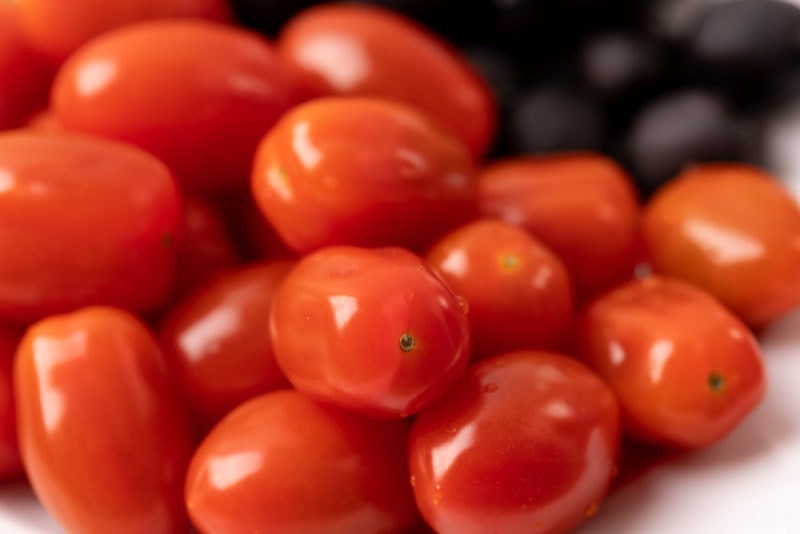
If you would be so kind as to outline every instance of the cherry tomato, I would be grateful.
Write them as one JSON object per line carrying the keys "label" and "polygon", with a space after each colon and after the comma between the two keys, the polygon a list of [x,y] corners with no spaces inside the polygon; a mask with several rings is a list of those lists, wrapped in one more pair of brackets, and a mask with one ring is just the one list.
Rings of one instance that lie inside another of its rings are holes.
{"label": "cherry tomato", "polygon": [[270,323],[275,357],[291,383],[298,389],[319,399],[372,415],[387,417],[407,416],[418,411],[435,400],[457,380],[467,365],[470,345],[468,324],[463,304],[421,258],[401,248],[365,249],[354,247],[329,247],[304,256],[284,281],[274,297]]}
{"label": "cherry tomato", "polygon": [[45,60],[31,49],[24,36],[16,7],[9,3],[0,2],[0,130],[10,129],[22,125],[29,115],[46,105],[52,70],[46,64]]}
{"label": "cherry tomato", "polygon": [[247,181],[254,152],[259,140],[285,110],[295,103],[297,85],[293,76],[267,40],[244,29],[197,20],[143,22],[110,32],[92,41],[69,58],[57,76],[53,86],[52,107],[58,119],[69,129],[129,141],[153,153],[170,166],[187,189],[204,192],[230,187]]}
{"label": "cherry tomato", "polygon": [[659,191],[646,206],[643,217],[643,233],[646,250],[656,272],[688,281],[709,291],[753,328],[760,328],[800,304],[800,207],[787,190],[763,170],[744,164],[703,164],[691,168]]}
{"label": "cherry tomato", "polygon": [[506,534],[567,533],[595,513],[615,473],[620,438],[618,405],[609,387],[588,368],[576,360],[556,353],[520,351],[493,356],[473,364],[454,388],[440,401],[420,413],[413,422],[409,445],[409,463],[416,502],[426,522],[439,534],[463,534],[496,532]]}
{"label": "cherry tomato", "polygon": [[239,404],[260,393],[287,386],[288,382],[275,362],[268,325],[271,302],[277,287],[295,263],[291,261],[275,261],[250,265],[231,272],[204,285],[170,311],[160,328],[160,338],[183,394],[200,426],[205,430]]}
{"label": "cherry tomato", "polygon": [[563,153],[551,155],[516,157],[490,164],[479,173],[479,204],[483,215],[495,217],[526,228],[561,258],[571,273],[578,295],[585,299],[631,278],[638,258],[639,204],[631,179],[617,163],[600,154],[588,153]]}
{"label": "cherry tomato", "polygon": [[183,233],[178,249],[176,283],[173,293],[179,298],[188,294],[216,276],[235,267],[239,263],[238,253],[229,234],[222,216],[211,203],[197,196],[189,196],[185,199]]}
{"label": "cherry tomato", "polygon": [[468,152],[458,140],[440,128],[427,116],[403,104],[372,98],[328,97],[306,103],[289,112],[267,135],[258,148],[252,178],[253,194],[262,212],[286,243],[299,252],[307,252],[327,245],[402,246],[420,249],[449,229],[473,217],[477,211],[474,168]]}
{"label": "cherry tomato", "polygon": [[698,288],[677,280],[653,276],[628,283],[599,298],[587,308],[579,326],[579,351],[583,359],[607,381],[618,396],[627,433],[638,440],[680,448],[704,447],[722,440],[761,400],[765,391],[765,374],[759,348],[753,336],[746,326],[714,298]]}
{"label": "cherry tomato", "polygon": [[568,272],[558,257],[523,229],[504,222],[485,219],[468,224],[447,235],[434,246],[427,255],[428,262],[438,271],[455,293],[466,299],[469,304],[468,318],[473,341],[472,358],[518,349],[562,349],[572,325],[574,308],[572,287]]}
{"label": "cherry tomato", "polygon": [[203,441],[192,459],[186,486],[187,507],[194,524],[205,534],[249,534],[255,532],[279,532],[287,534],[396,533],[410,532],[420,522],[411,491],[406,458],[407,424],[403,421],[380,421],[314,402],[297,391],[284,390],[261,395],[240,406],[221,421]]}
{"label": "cherry tomato", "polygon": [[198,17],[222,22],[232,20],[232,14],[226,0],[68,0],[14,0],[18,8],[27,39],[41,52],[49,57],[53,63],[60,63],[82,45],[102,33],[146,19],[169,17]]}
{"label": "cherry tomato", "polygon": [[105,307],[89,307],[64,315],[53,316],[33,325],[23,337],[16,356],[15,379],[20,445],[24,466],[36,494],[46,509],[67,532],[86,533],[186,533],[188,526],[182,496],[184,477],[192,451],[189,429],[183,408],[175,394],[165,362],[153,337],[144,324],[125,311]]}
{"label": "cherry tomato", "polygon": [[169,294],[173,280],[175,262],[174,237],[179,229],[182,207],[173,176],[160,161],[137,148],[116,142],[76,135],[66,136],[20,131],[0,134],[0,249],[6,251],[0,258],[0,319],[23,324],[89,304],[108,304],[136,311],[152,309],[164,303]]}
{"label": "cherry tomato", "polygon": [[278,45],[281,54],[305,73],[311,84],[330,94],[386,97],[408,103],[436,117],[460,138],[476,158],[482,157],[491,145],[496,128],[497,106],[487,85],[460,55],[446,43],[411,20],[389,10],[361,5],[348,5],[343,3],[306,9],[289,21],[279,34]]}
{"label": "cherry tomato", "polygon": [[10,479],[24,474],[19,451],[16,422],[16,409],[14,397],[13,374],[13,361],[20,335],[13,329],[6,326],[0,326],[0,480]]}

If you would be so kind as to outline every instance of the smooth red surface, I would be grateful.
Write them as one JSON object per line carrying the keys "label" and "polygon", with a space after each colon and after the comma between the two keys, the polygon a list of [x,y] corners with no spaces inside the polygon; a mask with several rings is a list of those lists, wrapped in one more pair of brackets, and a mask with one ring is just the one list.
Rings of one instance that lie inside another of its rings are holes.
{"label": "smooth red surface", "polygon": [[548,352],[520,351],[490,357],[473,364],[460,381],[441,401],[420,413],[413,423],[409,446],[409,462],[416,501],[427,523],[439,534],[473,534],[492,532],[507,534],[567,533],[596,512],[616,471],[620,437],[618,406],[613,394],[606,384],[584,365],[569,357]]}
{"label": "smooth red surface", "polygon": [[464,145],[424,114],[404,104],[374,98],[328,97],[309,102],[290,111],[265,137],[257,151],[252,178],[253,194],[262,212],[285,242],[298,252],[307,252],[328,245],[405,246],[419,250],[451,228],[473,217],[477,212],[473,163]]}
{"label": "smooth red surface", "polygon": [[193,458],[186,483],[186,502],[192,520],[202,534],[249,534],[262,531],[291,534],[394,533],[412,532],[419,519],[413,500],[406,461],[407,424],[403,421],[380,421],[314,402],[297,391],[286,390],[262,395],[246,403],[227,416],[205,439]]}
{"label": "smooth red surface", "polygon": [[681,281],[653,276],[626,284],[598,299],[588,307],[580,323],[578,340],[580,356],[607,381],[619,399],[627,432],[632,437],[648,442],[680,448],[705,447],[721,440],[759,404],[765,394],[766,378],[760,350],[754,337],[747,327],[719,302],[703,291]]}
{"label": "smooth red surface", "polygon": [[0,480],[15,478],[23,474],[23,469],[20,456],[16,423],[16,407],[13,380],[13,362],[20,335],[16,330],[6,326],[0,326]]}
{"label": "smooth red surface", "polygon": [[84,305],[108,304],[136,311],[152,309],[166,302],[173,282],[175,263],[175,241],[183,216],[181,202],[173,176],[160,161],[135,147],[86,136],[66,136],[20,131],[0,134],[0,248],[6,252],[0,258],[0,318],[8,322],[25,323]]}
{"label": "smooth red surface", "polygon": [[468,317],[473,340],[472,359],[517,349],[557,349],[564,348],[574,320],[574,298],[571,280],[562,261],[524,229],[498,220],[483,219],[460,227],[438,241],[425,258],[445,280],[455,293],[466,299],[469,305]]}
{"label": "smooth red surface", "polygon": [[633,183],[624,169],[614,161],[600,154],[578,152],[535,156],[519,156],[494,162],[479,172],[479,201],[482,214],[524,227],[559,256],[569,269],[579,297],[589,298],[631,278],[638,255],[639,203]]}
{"label": "smooth red surface", "polygon": [[660,190],[647,205],[643,217],[643,234],[646,250],[655,271],[693,283],[712,293],[753,328],[761,328],[800,304],[800,207],[787,189],[773,177],[761,169],[742,164],[705,164],[693,167]]}
{"label": "smooth red surface", "polygon": [[469,361],[470,340],[466,311],[462,303],[420,257],[400,248],[366,249],[355,247],[329,247],[303,257],[284,281],[274,297],[271,319],[273,346],[278,363],[295,387],[319,399],[357,411],[383,417],[404,417],[417,412],[437,399],[458,379]]}
{"label": "smooth red surface", "polygon": [[230,188],[247,181],[256,145],[282,113],[297,102],[299,88],[295,78],[267,39],[246,29],[197,20],[143,22],[107,33],[70,56],[55,79],[52,97],[52,109],[65,128],[131,142],[155,154],[171,167],[186,189],[205,192]]}
{"label": "smooth red surface", "polygon": [[220,22],[233,20],[228,0],[30,0],[14,0],[20,16],[27,40],[40,52],[50,58],[53,63],[60,63],[81,46],[92,39],[111,30],[148,19],[174,17],[202,18]]}
{"label": "smooth red surface", "polygon": [[452,46],[411,20],[391,11],[377,7],[342,3],[337,5],[324,5],[306,9],[284,26],[278,38],[279,53],[306,75],[309,84],[327,93],[354,96],[373,96],[394,99],[410,104],[436,117],[462,140],[476,159],[484,155],[492,143],[496,128],[497,106],[486,84],[459,53]]}
{"label": "smooth red surface", "polygon": [[241,267],[204,285],[173,308],[166,317],[160,329],[160,339],[184,396],[198,423],[204,431],[239,404],[263,392],[287,386],[288,382],[275,361],[269,329],[269,314],[274,293],[295,263],[288,261],[267,261]]}
{"label": "smooth red surface", "polygon": [[130,314],[113,308],[91,307],[67,315],[53,316],[34,325],[25,334],[18,351],[15,372],[20,446],[26,471],[39,500],[65,531],[78,534],[172,533],[186,534],[188,526],[182,496],[184,476],[192,449],[188,424],[164,360],[154,339],[144,324]]}

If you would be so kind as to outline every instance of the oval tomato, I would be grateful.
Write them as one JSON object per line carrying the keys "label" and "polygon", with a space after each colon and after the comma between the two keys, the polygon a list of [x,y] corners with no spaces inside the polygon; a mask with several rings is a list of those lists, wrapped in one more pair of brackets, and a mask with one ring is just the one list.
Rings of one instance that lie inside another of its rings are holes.
{"label": "oval tomato", "polygon": [[261,395],[236,408],[216,426],[201,444],[192,460],[186,482],[186,501],[190,516],[200,531],[206,534],[247,534],[260,531],[291,534],[390,533],[410,532],[419,521],[410,488],[406,460],[407,424],[403,421],[380,421],[314,402],[296,391],[284,390]]}
{"label": "oval tomato", "polygon": [[403,104],[381,99],[330,97],[315,100],[293,109],[267,134],[258,149],[252,176],[253,194],[262,212],[286,243],[299,252],[306,252],[328,245],[405,246],[419,250],[447,230],[473,217],[477,210],[473,163],[463,145],[424,114]]}
{"label": "oval tomato", "polygon": [[13,379],[13,362],[17,346],[21,335],[13,329],[5,326],[0,326],[0,480],[13,478],[23,474],[23,469],[20,456],[16,420],[16,409]]}
{"label": "oval tomato", "polygon": [[389,10],[361,5],[324,5],[304,10],[289,21],[278,36],[279,52],[307,76],[308,83],[330,94],[383,97],[405,102],[436,117],[462,140],[476,158],[483,156],[492,143],[496,127],[497,106],[488,87],[463,57],[442,40],[409,19]]}
{"label": "oval tomato", "polygon": [[42,53],[46,55],[55,63],[60,63],[86,42],[103,33],[142,20],[165,17],[198,17],[222,22],[232,20],[232,14],[226,0],[114,0],[110,2],[106,0],[70,0],[66,3],[62,0],[15,0],[27,39]]}
{"label": "oval tomato", "polygon": [[484,219],[470,223],[453,231],[436,243],[426,256],[427,260],[457,294],[466,299],[469,304],[469,320],[473,343],[472,359],[517,349],[563,349],[572,325],[574,308],[572,286],[568,272],[559,258],[523,229],[501,221]]}
{"label": "oval tomato", "polygon": [[606,384],[587,367],[570,357],[548,352],[520,351],[490,357],[473,364],[454,388],[438,402],[420,413],[413,422],[409,445],[409,461],[416,502],[426,522],[439,534],[463,534],[495,532],[506,534],[568,533],[597,510],[615,473],[620,439],[618,406],[613,394]]}
{"label": "oval tomato", "polygon": [[681,281],[652,276],[628,283],[599,298],[588,307],[580,323],[578,340],[580,356],[606,380],[618,396],[627,433],[636,439],[679,448],[704,447],[721,440],[760,402],[765,392],[765,373],[758,345],[747,327],[715,299],[703,291]]}
{"label": "oval tomato", "polygon": [[569,270],[579,296],[586,299],[632,277],[639,252],[638,241],[640,207],[633,182],[620,165],[603,155],[591,153],[564,153],[550,155],[518,157],[497,161],[479,171],[479,202],[481,213],[525,228],[560,257]]}
{"label": "oval tomato", "polygon": [[659,190],[645,208],[642,224],[645,248],[654,270],[659,273],[688,281],[710,292],[753,328],[762,327],[800,304],[800,206],[787,190],[765,171],[745,164],[706,164],[693,167]]}
{"label": "oval tomato", "polygon": [[23,324],[85,305],[98,304],[114,305],[137,312],[152,309],[166,302],[173,282],[176,255],[174,243],[182,215],[181,202],[174,179],[168,169],[154,157],[132,146],[90,137],[53,135],[20,131],[0,134],[0,249],[8,251],[0,257],[0,319]]}
{"label": "oval tomato", "polygon": [[246,182],[257,144],[281,114],[296,102],[298,87],[294,77],[265,38],[240,28],[194,20],[143,22],[110,32],[92,41],[69,58],[57,75],[52,93],[52,109],[65,128],[131,142],[155,154],[171,167],[185,188],[200,192],[232,187]]}
{"label": "oval tomato", "polygon": [[248,265],[212,281],[201,287],[171,310],[162,323],[160,330],[161,343],[172,366],[182,392],[199,425],[205,430],[233,408],[257,394],[289,385],[287,380],[275,362],[268,325],[271,303],[276,289],[294,265],[293,261],[275,261]]}
{"label": "oval tomato", "polygon": [[192,450],[189,429],[183,408],[174,392],[169,373],[155,340],[144,324],[130,314],[113,308],[91,307],[70,314],[50,317],[33,325],[23,337],[17,353],[15,371],[20,447],[25,468],[37,496],[47,510],[66,531],[80,533],[185,533],[188,527],[182,496],[184,476]]}
{"label": "oval tomato", "polygon": [[467,365],[470,345],[468,324],[462,303],[420,257],[400,248],[366,249],[354,247],[329,247],[304,256],[284,281],[274,297],[270,322],[275,356],[287,377],[296,388],[319,399],[362,412],[383,417],[400,417],[415,413],[435,400],[456,381]]}

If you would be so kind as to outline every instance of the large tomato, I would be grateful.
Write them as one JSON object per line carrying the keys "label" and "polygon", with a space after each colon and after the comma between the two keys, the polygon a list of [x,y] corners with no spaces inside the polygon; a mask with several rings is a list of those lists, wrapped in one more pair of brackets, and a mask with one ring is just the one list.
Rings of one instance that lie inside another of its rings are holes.
{"label": "large tomato", "polygon": [[155,154],[171,167],[185,188],[197,191],[217,190],[246,182],[257,143],[281,114],[299,99],[295,78],[265,38],[244,29],[198,20],[144,22],[109,32],[83,47],[68,59],[55,79],[52,97],[52,109],[65,128],[131,142]]}
{"label": "large tomato", "polygon": [[95,304],[114,305],[134,311],[143,311],[162,305],[169,295],[173,281],[176,257],[175,242],[181,226],[182,205],[174,178],[165,165],[149,154],[129,145],[86,136],[33,133],[20,131],[0,134],[0,247],[4,252],[0,257],[0,319],[21,323],[34,321],[53,313],[66,312],[80,306]]}
{"label": "large tomato", "polygon": [[94,534],[123,533],[185,534],[188,527],[182,496],[184,476],[192,450],[188,421],[175,391],[165,362],[153,337],[144,324],[126,312],[112,308],[90,307],[65,315],[53,316],[33,325],[22,339],[16,356],[15,379],[20,447],[25,468],[37,496],[48,511],[67,532]]}
{"label": "large tomato", "polygon": [[341,4],[319,6],[302,11],[283,28],[278,39],[279,52],[308,77],[309,83],[330,94],[385,97],[405,102],[435,116],[461,139],[477,159],[485,153],[493,141],[497,116],[496,104],[487,85],[460,55],[445,42],[412,21],[394,12],[372,6]]}
{"label": "large tomato", "polygon": [[407,105],[375,98],[329,97],[309,102],[292,110],[267,134],[258,149],[252,176],[253,194],[262,212],[286,243],[299,252],[306,252],[328,245],[405,246],[419,250],[446,231],[477,214],[475,178],[472,160],[461,142],[439,126],[427,115]]}
{"label": "large tomato", "polygon": [[597,510],[616,471],[620,437],[618,406],[613,393],[605,383],[586,366],[567,356],[548,352],[520,351],[493,356],[473,364],[454,388],[440,401],[420,413],[413,423],[409,446],[409,462],[416,501],[427,523],[439,534],[482,534],[492,532],[507,534],[548,534],[569,532]]}

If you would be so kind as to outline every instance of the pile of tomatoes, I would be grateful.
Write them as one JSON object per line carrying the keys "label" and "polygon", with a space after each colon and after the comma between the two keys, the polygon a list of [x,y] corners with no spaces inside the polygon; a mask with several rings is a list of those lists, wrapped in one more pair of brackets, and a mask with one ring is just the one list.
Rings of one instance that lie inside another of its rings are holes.
{"label": "pile of tomatoes", "polygon": [[353,533],[562,533],[592,519],[618,478],[628,441],[674,451],[705,447],[721,440],[761,402],[767,385],[756,333],[800,303],[800,207],[767,171],[738,162],[692,165],[644,202],[624,166],[597,152],[571,152],[486,159],[497,128],[498,102],[485,82],[449,44],[410,20],[383,8],[331,3],[301,11],[272,40],[237,25],[225,0],[164,1],[20,0],[0,7],[0,249],[0,472],[7,479],[25,475],[45,508],[67,532],[94,533]]}

